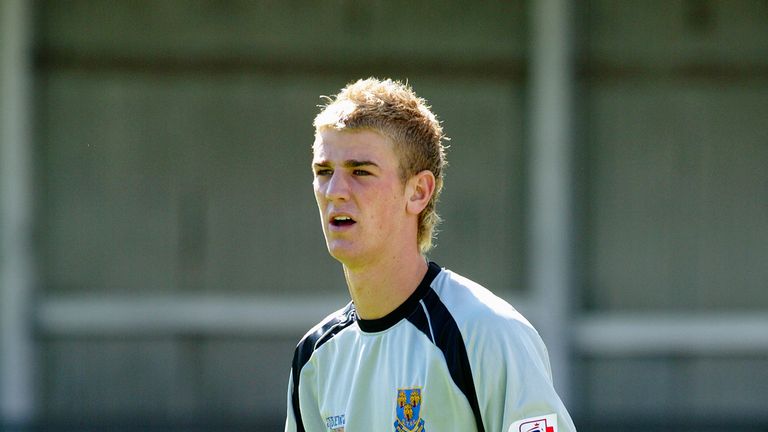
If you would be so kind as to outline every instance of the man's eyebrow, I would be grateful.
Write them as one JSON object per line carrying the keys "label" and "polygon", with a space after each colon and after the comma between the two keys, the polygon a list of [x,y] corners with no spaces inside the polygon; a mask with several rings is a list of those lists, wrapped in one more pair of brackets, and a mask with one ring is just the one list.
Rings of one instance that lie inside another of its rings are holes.
{"label": "man's eyebrow", "polygon": [[[360,167],[369,166],[379,167],[378,163],[368,160],[347,160],[343,162],[342,166],[346,168],[356,168]],[[328,161],[319,161],[313,163],[313,167],[318,167],[322,168],[326,167],[330,167],[334,164]]]}
{"label": "man's eyebrow", "polygon": [[366,160],[348,160],[343,163],[344,167],[350,168],[354,168],[368,166],[380,167],[375,162]]}

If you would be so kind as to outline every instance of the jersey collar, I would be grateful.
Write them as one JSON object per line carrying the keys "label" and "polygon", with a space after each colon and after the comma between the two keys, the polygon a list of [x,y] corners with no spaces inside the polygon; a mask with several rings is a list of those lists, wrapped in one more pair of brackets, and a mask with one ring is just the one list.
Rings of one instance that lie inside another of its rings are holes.
{"label": "jersey collar", "polygon": [[355,312],[356,321],[363,332],[371,333],[380,332],[389,329],[401,320],[410,316],[418,305],[419,301],[428,293],[431,288],[431,284],[436,277],[441,271],[441,267],[433,262],[429,262],[428,269],[424,277],[414,292],[399,306],[394,310],[382,318],[368,320],[360,318]]}

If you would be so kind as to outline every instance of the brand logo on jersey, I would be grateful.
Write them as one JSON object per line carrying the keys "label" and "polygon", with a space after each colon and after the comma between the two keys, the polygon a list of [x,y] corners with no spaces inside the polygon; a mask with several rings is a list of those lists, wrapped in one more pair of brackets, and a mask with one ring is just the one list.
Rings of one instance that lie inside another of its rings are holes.
{"label": "brand logo on jersey", "polygon": [[424,420],[420,418],[420,411],[422,403],[422,397],[421,388],[414,388],[398,389],[396,400],[396,420],[394,423],[394,428],[395,432],[425,432],[424,424]]}
{"label": "brand logo on jersey", "polygon": [[529,418],[514,423],[508,430],[510,432],[557,432],[557,418],[556,414],[551,414],[543,416]]}
{"label": "brand logo on jersey", "polygon": [[326,426],[330,432],[345,432],[345,414],[330,416],[325,418]]}

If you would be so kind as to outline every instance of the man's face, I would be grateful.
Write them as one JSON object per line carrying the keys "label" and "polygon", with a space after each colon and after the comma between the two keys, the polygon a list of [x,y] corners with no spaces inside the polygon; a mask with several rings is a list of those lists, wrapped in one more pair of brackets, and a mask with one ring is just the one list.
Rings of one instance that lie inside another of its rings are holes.
{"label": "man's face", "polygon": [[378,259],[398,252],[414,233],[415,225],[413,218],[406,213],[405,187],[399,176],[399,162],[391,140],[371,130],[351,131],[339,131],[331,129],[323,129],[317,133],[313,148],[314,190],[328,249],[332,256],[347,266],[362,266],[374,262]]}

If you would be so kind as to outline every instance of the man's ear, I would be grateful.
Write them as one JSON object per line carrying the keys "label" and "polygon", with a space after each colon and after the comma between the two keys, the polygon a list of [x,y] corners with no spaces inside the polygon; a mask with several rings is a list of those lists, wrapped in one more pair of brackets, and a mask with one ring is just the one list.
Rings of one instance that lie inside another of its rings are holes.
{"label": "man's ear", "polygon": [[406,195],[408,199],[406,209],[409,213],[418,215],[428,204],[434,193],[436,180],[434,174],[427,169],[416,174],[409,179],[406,189]]}

